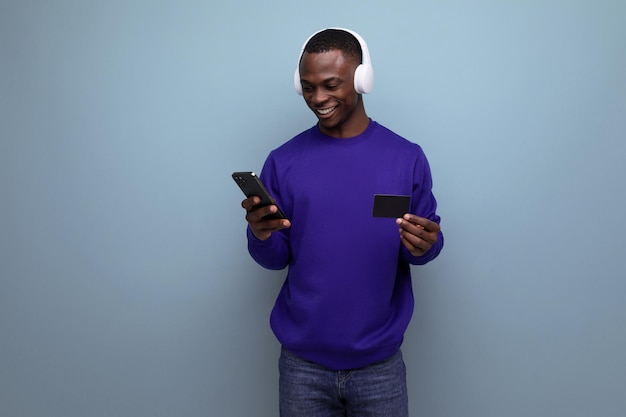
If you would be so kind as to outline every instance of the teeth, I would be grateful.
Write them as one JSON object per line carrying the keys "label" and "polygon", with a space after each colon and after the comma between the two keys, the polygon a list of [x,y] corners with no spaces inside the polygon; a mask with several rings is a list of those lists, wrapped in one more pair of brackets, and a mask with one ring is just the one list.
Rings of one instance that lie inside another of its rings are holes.
{"label": "teeth", "polygon": [[336,107],[331,107],[333,108],[323,109],[318,109],[317,112],[322,115],[326,115],[333,111]]}

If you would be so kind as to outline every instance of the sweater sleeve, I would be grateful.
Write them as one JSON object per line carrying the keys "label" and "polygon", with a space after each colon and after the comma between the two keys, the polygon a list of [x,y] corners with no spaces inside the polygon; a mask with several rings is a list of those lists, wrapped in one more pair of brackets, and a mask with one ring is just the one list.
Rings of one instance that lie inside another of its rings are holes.
{"label": "sweater sleeve", "polygon": [[281,270],[288,266],[291,257],[287,241],[285,235],[281,231],[273,232],[268,240],[263,241],[255,237],[248,226],[247,230],[248,250],[252,258],[260,265],[267,269],[274,270]]}
{"label": "sweater sleeve", "polygon": [[[414,167],[412,200],[411,204],[412,213],[440,224],[440,216],[436,214],[437,204],[436,200],[432,192],[432,178],[429,164],[425,155],[420,147],[418,157]],[[437,240],[429,250],[424,254],[420,256],[413,256],[406,248],[402,247],[402,255],[405,260],[413,265],[422,265],[427,263],[436,258],[443,248],[444,240],[442,232],[440,230]]]}

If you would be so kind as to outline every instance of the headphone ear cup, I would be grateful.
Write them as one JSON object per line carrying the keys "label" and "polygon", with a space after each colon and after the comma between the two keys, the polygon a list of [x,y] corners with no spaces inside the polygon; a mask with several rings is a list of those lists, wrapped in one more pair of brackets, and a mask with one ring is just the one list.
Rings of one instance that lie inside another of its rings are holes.
{"label": "headphone ear cup", "polygon": [[373,67],[369,64],[361,64],[355,69],[354,80],[354,85],[355,89],[358,94],[366,94],[370,93],[373,89],[374,83],[374,78]]}
{"label": "headphone ear cup", "polygon": [[298,67],[297,67],[294,73],[294,87],[296,91],[297,94],[301,96],[303,95],[303,92],[300,78],[299,69]]}

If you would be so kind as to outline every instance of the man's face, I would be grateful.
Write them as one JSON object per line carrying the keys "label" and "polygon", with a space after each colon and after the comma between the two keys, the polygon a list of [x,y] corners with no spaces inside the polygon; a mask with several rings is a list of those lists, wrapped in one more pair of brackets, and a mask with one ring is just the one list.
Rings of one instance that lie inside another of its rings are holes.
{"label": "man's face", "polygon": [[361,104],[361,99],[354,89],[354,72],[359,63],[355,57],[346,57],[341,50],[332,50],[327,52],[317,53],[304,53],[299,68],[303,94],[306,103],[318,118],[321,131],[326,134],[337,137],[345,137],[341,132],[349,131],[351,123],[354,124],[355,118],[355,109]]}

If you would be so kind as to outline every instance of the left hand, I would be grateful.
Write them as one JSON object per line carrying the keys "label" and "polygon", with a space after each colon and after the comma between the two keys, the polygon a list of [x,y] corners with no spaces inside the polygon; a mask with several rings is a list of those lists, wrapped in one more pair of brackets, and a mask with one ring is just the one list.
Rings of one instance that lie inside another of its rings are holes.
{"label": "left hand", "polygon": [[440,228],[438,224],[426,218],[407,213],[401,218],[396,219],[396,222],[399,227],[400,238],[402,243],[413,256],[423,256],[432,246],[437,241]]}

